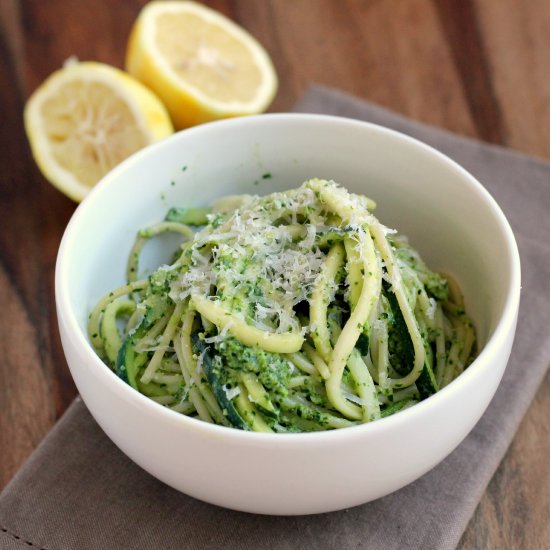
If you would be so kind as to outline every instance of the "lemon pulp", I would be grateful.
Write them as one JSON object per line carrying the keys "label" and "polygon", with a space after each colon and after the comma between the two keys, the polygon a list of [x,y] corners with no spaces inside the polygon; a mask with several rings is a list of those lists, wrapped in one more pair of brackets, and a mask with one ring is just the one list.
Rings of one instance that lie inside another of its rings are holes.
{"label": "lemon pulp", "polygon": [[50,76],[30,97],[25,108],[25,126],[34,157],[41,171],[49,181],[74,200],[80,201],[103,176],[123,160],[148,144],[172,133],[173,129],[168,113],[158,98],[140,83],[117,69],[99,63],[88,62],[71,64]]}

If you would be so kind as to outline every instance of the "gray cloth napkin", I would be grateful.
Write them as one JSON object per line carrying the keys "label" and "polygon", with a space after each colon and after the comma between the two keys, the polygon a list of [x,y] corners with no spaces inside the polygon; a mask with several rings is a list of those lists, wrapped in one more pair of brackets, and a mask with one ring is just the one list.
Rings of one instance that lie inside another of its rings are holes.
{"label": "gray cloth napkin", "polygon": [[497,393],[484,416],[462,444],[442,463],[411,485],[380,500],[340,512],[315,516],[293,517],[256,516],[222,509],[196,500],[167,487],[137,467],[109,441],[78,398],[0,496],[0,547],[4,549],[41,548],[48,550],[69,549],[154,549],[171,548],[200,549],[220,548],[265,549],[349,548],[388,549],[454,549],[506,450],[550,363],[550,216],[546,215],[550,202],[550,164],[499,147],[483,144],[413,122],[403,117],[329,89],[312,88],[298,104],[296,111],[326,113],[371,121],[400,130],[435,146],[470,170],[489,189],[509,218],[519,244],[523,271],[523,287],[518,329],[510,362]]}

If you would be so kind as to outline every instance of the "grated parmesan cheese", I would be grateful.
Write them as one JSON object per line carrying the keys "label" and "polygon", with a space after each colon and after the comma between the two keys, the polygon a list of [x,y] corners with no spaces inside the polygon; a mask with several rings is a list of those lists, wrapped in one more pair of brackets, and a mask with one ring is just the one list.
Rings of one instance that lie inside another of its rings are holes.
{"label": "grated parmesan cheese", "polygon": [[[346,236],[356,240],[358,253],[363,260],[363,253],[359,233],[366,234],[365,225],[374,217],[365,210],[365,198],[349,193],[333,182],[310,180],[297,189],[263,196],[247,196],[245,200],[231,199],[238,206],[234,211],[227,210],[209,217],[209,224],[197,233],[188,253],[188,263],[171,286],[171,297],[179,301],[187,298],[199,288],[203,294],[219,302],[232,314],[261,329],[283,333],[303,330],[294,310],[297,304],[308,300],[315,281],[319,275],[327,255],[316,244],[318,233],[334,227],[334,214],[326,214],[330,209],[324,204],[315,186],[330,187],[331,195],[352,212],[357,213],[350,223],[346,222]],[[337,287],[331,280],[330,290],[332,298]]]}

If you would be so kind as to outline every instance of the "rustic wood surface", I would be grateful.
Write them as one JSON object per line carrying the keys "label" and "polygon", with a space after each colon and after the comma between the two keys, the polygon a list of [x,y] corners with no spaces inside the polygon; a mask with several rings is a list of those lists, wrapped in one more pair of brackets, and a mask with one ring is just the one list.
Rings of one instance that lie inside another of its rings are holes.
{"label": "rustic wood surface", "polygon": [[[337,87],[422,121],[472,137],[513,147],[530,154],[550,159],[550,2],[544,0],[223,0],[206,1],[250,30],[271,53],[280,78],[280,87],[271,111],[287,111],[312,82]],[[122,66],[128,31],[143,2],[139,0],[0,0],[0,300],[0,490],[11,478],[76,395],[61,348],[56,321],[53,287],[55,257],[61,236],[75,205],[45,182],[32,161],[22,124],[22,110],[25,100],[38,84],[71,55]],[[550,380],[548,376],[461,540],[459,548],[538,549],[549,548],[550,469],[548,463]]]}

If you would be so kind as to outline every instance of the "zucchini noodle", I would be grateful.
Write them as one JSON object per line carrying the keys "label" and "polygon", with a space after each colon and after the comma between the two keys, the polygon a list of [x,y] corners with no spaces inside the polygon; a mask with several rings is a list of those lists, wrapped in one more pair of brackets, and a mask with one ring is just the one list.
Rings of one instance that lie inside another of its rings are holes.
{"label": "zucchini noodle", "polygon": [[[298,188],[261,197],[244,195],[219,200],[207,209],[172,208],[163,221],[139,231],[127,263],[127,283],[100,299],[90,314],[88,328],[90,340],[100,357],[120,378],[152,400],[179,413],[224,426],[269,433],[314,431],[344,428],[392,415],[426,398],[448,384],[468,366],[475,356],[476,338],[473,323],[465,312],[463,295],[454,279],[431,271],[404,237],[382,225],[372,213],[376,205],[371,199],[350,193],[330,180],[311,179]],[[163,265],[146,278],[139,279],[139,256],[146,242],[165,232],[178,233],[183,241],[170,265]]]}

